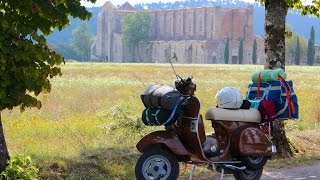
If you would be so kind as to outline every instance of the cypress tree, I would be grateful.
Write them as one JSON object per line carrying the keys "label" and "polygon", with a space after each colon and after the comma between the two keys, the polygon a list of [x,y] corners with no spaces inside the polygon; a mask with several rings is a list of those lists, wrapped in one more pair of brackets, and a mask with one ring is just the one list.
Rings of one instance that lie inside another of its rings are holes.
{"label": "cypress tree", "polygon": [[315,31],[313,26],[311,28],[310,37],[314,43],[315,40]]}
{"label": "cypress tree", "polygon": [[224,54],[224,58],[225,64],[228,64],[229,62],[229,37],[227,37],[225,45]]}
{"label": "cypress tree", "polygon": [[243,62],[243,40],[244,39],[240,38],[239,47],[238,54],[239,64],[242,64]]}
{"label": "cypress tree", "polygon": [[301,52],[299,39],[297,36],[297,40],[295,54],[295,63],[296,65],[300,65],[300,50]]}
{"label": "cypress tree", "polygon": [[254,40],[253,47],[252,58],[252,62],[253,64],[257,64],[257,43],[255,38]]}
{"label": "cypress tree", "polygon": [[310,37],[308,41],[308,45],[307,58],[307,64],[309,65],[313,65],[314,63],[315,51],[314,42],[315,38],[315,34],[314,27],[312,26],[310,34]]}

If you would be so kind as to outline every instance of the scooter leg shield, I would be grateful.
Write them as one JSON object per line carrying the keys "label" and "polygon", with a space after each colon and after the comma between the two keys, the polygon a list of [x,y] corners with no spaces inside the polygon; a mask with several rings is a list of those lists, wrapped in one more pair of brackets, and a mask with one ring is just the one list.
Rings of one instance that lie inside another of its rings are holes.
{"label": "scooter leg shield", "polygon": [[249,126],[245,126],[241,128],[240,128],[233,134],[231,142],[231,150],[232,156],[236,157],[247,156],[271,156],[273,155],[272,150],[272,143],[262,131],[257,127]]}
{"label": "scooter leg shield", "polygon": [[155,131],[157,132],[153,132],[145,136],[138,142],[136,146],[138,150],[138,151],[143,152],[158,145],[167,147],[173,154],[180,156],[188,156],[189,154],[188,152],[180,140],[177,135],[167,131]]}

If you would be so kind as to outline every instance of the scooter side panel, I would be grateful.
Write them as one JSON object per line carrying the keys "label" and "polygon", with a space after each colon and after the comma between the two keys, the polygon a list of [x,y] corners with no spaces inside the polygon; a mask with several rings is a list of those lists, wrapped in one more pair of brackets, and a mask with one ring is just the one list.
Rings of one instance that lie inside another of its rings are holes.
{"label": "scooter side panel", "polygon": [[188,152],[181,142],[177,136],[177,135],[169,131],[155,131],[157,132],[153,132],[145,136],[140,140],[136,146],[138,150],[138,151],[143,152],[150,148],[151,148],[158,144],[162,144],[164,145],[171,150],[173,154],[178,155],[186,156],[190,154]]}
{"label": "scooter side panel", "polygon": [[272,150],[272,143],[267,137],[259,128],[247,126],[247,127],[240,128],[233,136],[232,143],[232,152],[233,156],[250,156],[254,155],[265,156],[271,156],[273,155]]}

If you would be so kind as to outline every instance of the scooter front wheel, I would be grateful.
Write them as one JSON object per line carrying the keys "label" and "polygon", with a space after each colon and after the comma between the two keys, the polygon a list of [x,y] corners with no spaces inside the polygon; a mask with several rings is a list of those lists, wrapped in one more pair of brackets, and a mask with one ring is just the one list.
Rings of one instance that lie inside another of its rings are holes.
{"label": "scooter front wheel", "polygon": [[135,169],[136,179],[141,180],[151,180],[149,179],[158,180],[175,180],[178,178],[179,172],[179,164],[175,156],[174,156],[169,152],[165,150],[161,149],[150,149],[150,150],[143,153],[138,160]]}
{"label": "scooter front wheel", "polygon": [[259,180],[261,178],[263,170],[263,168],[260,168],[262,169],[251,171],[253,170],[246,169],[242,171],[234,171],[233,174],[236,180]]}

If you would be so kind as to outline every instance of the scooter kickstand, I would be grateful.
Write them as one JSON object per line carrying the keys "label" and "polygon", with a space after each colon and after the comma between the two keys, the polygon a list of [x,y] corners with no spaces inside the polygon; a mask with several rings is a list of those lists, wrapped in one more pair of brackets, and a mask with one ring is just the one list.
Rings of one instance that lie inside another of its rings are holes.
{"label": "scooter kickstand", "polygon": [[224,168],[221,167],[221,173],[220,180],[223,180],[224,176],[224,170],[225,172]]}
{"label": "scooter kickstand", "polygon": [[193,178],[193,177],[195,170],[196,165],[192,165],[192,169],[189,177],[189,180],[192,180]]}

